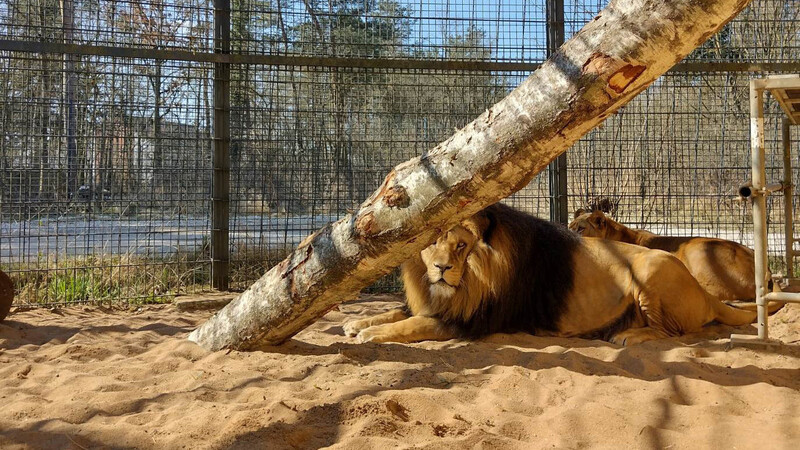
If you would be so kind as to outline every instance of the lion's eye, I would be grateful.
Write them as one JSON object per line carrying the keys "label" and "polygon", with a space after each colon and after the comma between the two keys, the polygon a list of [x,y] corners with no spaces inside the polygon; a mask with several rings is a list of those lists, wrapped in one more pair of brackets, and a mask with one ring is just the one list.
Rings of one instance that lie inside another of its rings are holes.
{"label": "lion's eye", "polygon": [[466,243],[463,242],[459,242],[457,246],[457,249],[462,249],[466,247]]}

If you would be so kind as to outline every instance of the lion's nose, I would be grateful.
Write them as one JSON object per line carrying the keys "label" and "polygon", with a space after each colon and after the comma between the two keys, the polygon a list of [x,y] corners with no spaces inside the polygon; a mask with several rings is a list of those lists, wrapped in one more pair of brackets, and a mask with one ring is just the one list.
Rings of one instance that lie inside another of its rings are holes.
{"label": "lion's nose", "polygon": [[434,263],[434,266],[438,268],[443,275],[445,272],[453,267],[452,265],[449,265]]}

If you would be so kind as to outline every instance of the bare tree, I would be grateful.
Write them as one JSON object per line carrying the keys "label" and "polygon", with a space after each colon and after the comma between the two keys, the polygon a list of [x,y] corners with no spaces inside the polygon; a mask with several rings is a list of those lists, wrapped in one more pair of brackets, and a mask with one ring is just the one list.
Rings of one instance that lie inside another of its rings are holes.
{"label": "bare tree", "polygon": [[[190,22],[189,10],[170,8],[166,0],[154,0],[148,4],[130,4],[130,11],[125,11],[119,14],[116,24],[121,30],[135,33],[143,43],[157,49],[169,48],[178,38],[178,31]],[[164,138],[162,130],[162,122],[164,117],[169,114],[172,104],[181,93],[182,83],[177,73],[165,73],[165,60],[157,59],[150,65],[135,65],[135,70],[145,75],[153,95],[152,125],[153,129],[153,188],[156,193],[164,193],[167,176],[164,171]]]}
{"label": "bare tree", "polygon": [[[77,156],[77,120],[75,100],[76,83],[75,66],[75,54],[65,53],[63,57],[63,78],[63,107],[65,147],[67,151],[67,166],[66,193],[68,199],[72,199],[77,190],[78,165]],[[74,19],[74,0],[61,0],[62,25],[63,37],[64,42],[68,44],[73,43],[73,33],[75,28]]]}

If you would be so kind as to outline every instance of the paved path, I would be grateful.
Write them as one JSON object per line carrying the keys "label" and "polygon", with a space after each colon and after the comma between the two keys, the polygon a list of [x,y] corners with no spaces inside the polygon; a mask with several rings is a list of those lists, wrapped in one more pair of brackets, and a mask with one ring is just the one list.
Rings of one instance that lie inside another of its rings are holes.
{"label": "paved path", "polygon": [[[210,223],[208,219],[195,217],[136,219],[100,217],[92,219],[91,218],[46,218],[34,221],[4,223],[0,224],[0,263],[20,262],[47,255],[57,254],[75,256],[110,254],[116,255],[127,254],[166,256],[180,252],[191,252],[199,250],[210,237]],[[234,246],[243,245],[248,247],[273,248],[293,247],[309,234],[328,223],[339,218],[333,215],[283,217],[237,216],[231,226],[231,241]]]}

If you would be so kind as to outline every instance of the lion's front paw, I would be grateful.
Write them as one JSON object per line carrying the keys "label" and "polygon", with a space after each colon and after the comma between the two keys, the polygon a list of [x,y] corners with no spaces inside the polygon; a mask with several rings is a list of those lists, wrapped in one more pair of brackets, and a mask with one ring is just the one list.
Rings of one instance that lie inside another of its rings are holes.
{"label": "lion's front paw", "polygon": [[610,343],[621,346],[625,346],[626,344],[626,337],[618,334],[613,336],[609,339]]}
{"label": "lion's front paw", "polygon": [[356,338],[357,342],[361,343],[372,342],[378,343],[391,341],[391,336],[385,332],[384,327],[380,326],[373,326],[362,330],[357,334]]}
{"label": "lion's front paw", "polygon": [[353,337],[359,334],[359,332],[369,327],[369,323],[365,320],[353,320],[348,322],[343,325],[344,334],[349,337]]}
{"label": "lion's front paw", "polygon": [[670,336],[667,333],[659,331],[649,327],[643,327],[641,328],[636,328],[625,330],[613,336],[608,340],[612,343],[623,346],[629,346],[638,344],[652,340],[665,338]]}

